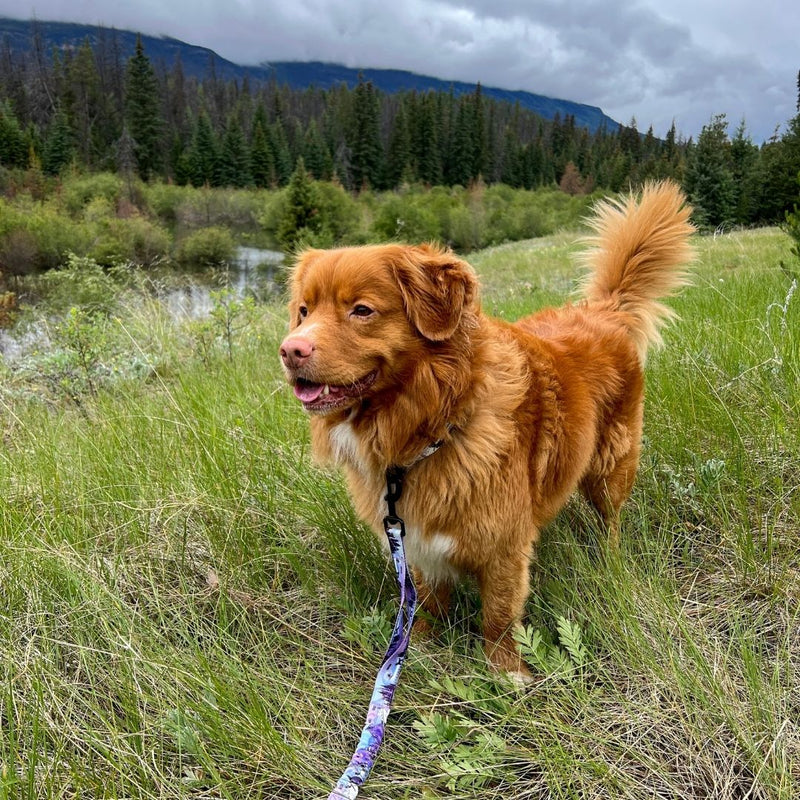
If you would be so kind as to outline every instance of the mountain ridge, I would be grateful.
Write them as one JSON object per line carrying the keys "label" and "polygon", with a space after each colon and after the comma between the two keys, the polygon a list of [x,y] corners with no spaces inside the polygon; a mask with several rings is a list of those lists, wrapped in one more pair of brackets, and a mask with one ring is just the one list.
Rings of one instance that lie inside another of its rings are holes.
{"label": "mountain ridge", "polygon": [[[447,80],[406,70],[364,67],[357,68],[324,61],[280,61],[266,60],[256,65],[238,64],[222,57],[210,48],[185,42],[172,36],[146,34],[124,29],[79,23],[16,19],[0,16],[0,46],[30,52],[38,35],[48,51],[54,47],[63,50],[76,49],[87,39],[93,47],[104,46],[116,48],[116,56],[125,60],[133,54],[137,36],[141,36],[145,52],[154,65],[170,69],[179,57],[185,74],[200,79],[207,77],[212,68],[220,78],[262,82],[275,81],[295,89],[311,88],[330,89],[343,83],[352,89],[362,77],[384,93],[391,94],[403,91],[473,93],[479,84]],[[556,115],[574,117],[576,126],[586,128],[593,133],[601,129],[616,130],[621,124],[608,116],[598,107],[520,90],[480,85],[485,96],[519,105],[551,121]]]}

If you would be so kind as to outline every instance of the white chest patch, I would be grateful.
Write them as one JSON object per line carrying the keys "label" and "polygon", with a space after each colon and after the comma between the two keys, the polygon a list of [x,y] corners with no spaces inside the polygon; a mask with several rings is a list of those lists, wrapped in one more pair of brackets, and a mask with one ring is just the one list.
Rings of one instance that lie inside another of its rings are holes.
{"label": "white chest patch", "polygon": [[349,464],[363,472],[364,472],[364,466],[361,458],[359,452],[358,442],[350,422],[344,421],[332,427],[329,432],[330,440],[335,459],[340,464],[345,463]]}
{"label": "white chest patch", "polygon": [[454,547],[454,540],[450,536],[442,534],[434,534],[428,537],[423,537],[418,530],[413,527],[407,527],[404,545],[408,561],[415,567],[421,571],[425,578],[430,584],[434,585],[442,581],[452,582],[458,577],[459,573],[449,560]]}

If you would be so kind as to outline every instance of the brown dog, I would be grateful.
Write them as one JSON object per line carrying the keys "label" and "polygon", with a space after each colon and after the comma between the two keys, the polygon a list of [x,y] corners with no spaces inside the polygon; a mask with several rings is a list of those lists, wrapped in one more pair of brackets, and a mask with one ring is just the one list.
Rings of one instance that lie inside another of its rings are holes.
{"label": "brown dog", "polygon": [[[691,258],[689,209],[675,184],[646,185],[639,203],[633,198],[599,204],[592,222],[596,235],[584,260],[591,268],[581,302],[539,312],[512,324],[486,317],[479,308],[477,279],[471,267],[449,251],[429,246],[386,245],[304,252],[299,257],[291,279],[290,332],[279,348],[286,375],[310,416],[315,457],[343,466],[358,514],[382,536],[387,467],[408,466],[398,513],[406,522],[406,547],[425,609],[436,618],[446,614],[452,582],[466,573],[475,576],[479,585],[487,656],[494,668],[526,674],[512,635],[529,591],[529,562],[541,529],[579,488],[604,519],[612,544],[617,542],[619,509],[631,491],[638,464],[643,410],[643,363],[648,345],[660,342],[659,330],[672,313],[657,301],[685,283],[684,267]],[[440,450],[420,460],[430,443],[442,440]]]}

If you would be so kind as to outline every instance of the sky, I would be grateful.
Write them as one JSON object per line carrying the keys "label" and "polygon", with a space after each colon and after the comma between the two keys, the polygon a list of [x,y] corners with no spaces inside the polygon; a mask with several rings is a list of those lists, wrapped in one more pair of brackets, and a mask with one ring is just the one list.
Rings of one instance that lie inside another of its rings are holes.
{"label": "sky", "polygon": [[113,0],[0,0],[0,16],[47,21],[83,22],[173,37],[208,48],[242,66],[272,61],[321,60],[359,67],[403,69],[447,80],[480,82],[485,86],[526,91],[598,106],[615,120],[628,124],[633,118],[642,133],[652,126],[655,135],[663,138],[673,122],[682,138],[696,137],[715,114],[726,114],[731,136],[742,121],[756,145],[767,140],[797,113],[800,54],[800,0],[513,0],[189,0],[135,0],[129,4]]}

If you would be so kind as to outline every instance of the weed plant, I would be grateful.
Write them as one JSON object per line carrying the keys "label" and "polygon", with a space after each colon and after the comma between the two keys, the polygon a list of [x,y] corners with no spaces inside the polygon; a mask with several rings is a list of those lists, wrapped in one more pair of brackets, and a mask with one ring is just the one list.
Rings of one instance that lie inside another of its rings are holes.
{"label": "weed plant", "polygon": [[[317,798],[326,795],[352,754],[396,606],[394,579],[375,538],[356,521],[340,477],[310,464],[307,423],[280,374],[276,350],[286,326],[281,304],[220,308],[208,324],[219,346],[199,349],[192,329],[128,285],[98,317],[62,317],[91,356],[84,369],[95,380],[71,387],[81,401],[49,389],[35,361],[4,363],[0,383],[0,798]],[[583,503],[575,499],[544,533],[520,644],[537,680],[522,691],[488,672],[479,645],[477,594],[469,584],[458,591],[450,624],[436,642],[413,641],[378,762],[362,794],[366,798],[578,798],[791,800],[800,794],[800,627],[797,620],[800,591],[800,294],[793,286],[789,237],[775,229],[698,239],[694,284],[671,302],[681,316],[647,366],[646,436],[639,478],[623,518],[621,550],[612,553]],[[472,259],[483,277],[485,309],[509,318],[568,298],[576,284],[572,237],[559,236],[480,251]]]}

